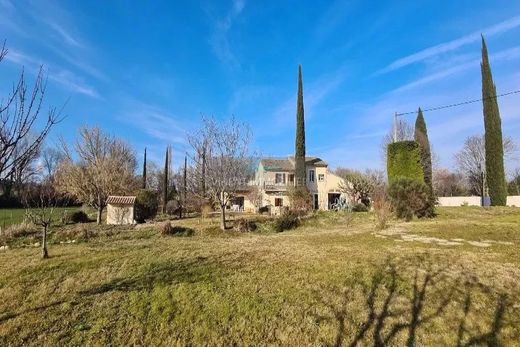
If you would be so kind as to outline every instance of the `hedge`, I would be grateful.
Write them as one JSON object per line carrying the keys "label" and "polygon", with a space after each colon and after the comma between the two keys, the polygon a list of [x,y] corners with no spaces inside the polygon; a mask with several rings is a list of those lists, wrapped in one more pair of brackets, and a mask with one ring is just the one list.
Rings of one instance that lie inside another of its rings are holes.
{"label": "hedge", "polygon": [[414,179],[424,183],[424,174],[421,162],[421,153],[419,145],[416,141],[400,141],[400,142],[389,143],[387,150],[387,170],[389,183],[399,177],[404,177]]}

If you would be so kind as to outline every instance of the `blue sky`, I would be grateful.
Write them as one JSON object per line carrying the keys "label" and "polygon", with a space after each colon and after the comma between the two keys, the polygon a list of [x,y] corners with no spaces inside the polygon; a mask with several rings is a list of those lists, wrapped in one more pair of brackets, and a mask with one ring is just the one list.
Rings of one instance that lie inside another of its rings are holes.
{"label": "blue sky", "polygon": [[[297,64],[303,66],[307,153],[320,156],[334,167],[379,168],[383,166],[380,151],[382,137],[391,125],[393,114],[457,102],[480,97],[480,32],[486,36],[498,94],[520,88],[520,1],[515,1],[416,1],[391,1],[372,3],[365,1],[178,1],[28,1],[0,0],[0,40],[6,39],[10,53],[1,65],[0,95],[4,96],[24,66],[31,81],[39,64],[44,64],[48,78],[46,105],[60,106],[67,100],[65,121],[55,128],[50,138],[51,144],[60,135],[71,141],[80,125],[96,125],[129,141],[140,155],[146,145],[151,158],[161,162],[165,144],[172,144],[175,157],[186,150],[185,133],[195,128],[202,114],[223,119],[233,115],[250,124],[254,135],[254,146],[262,155],[279,156],[293,153]],[[454,167],[453,155],[461,147],[466,136],[483,132],[482,105],[479,103],[425,114],[432,144],[442,167]],[[520,94],[499,99],[504,131],[520,143]],[[406,116],[412,123],[415,116]],[[516,161],[509,166],[520,166]]]}

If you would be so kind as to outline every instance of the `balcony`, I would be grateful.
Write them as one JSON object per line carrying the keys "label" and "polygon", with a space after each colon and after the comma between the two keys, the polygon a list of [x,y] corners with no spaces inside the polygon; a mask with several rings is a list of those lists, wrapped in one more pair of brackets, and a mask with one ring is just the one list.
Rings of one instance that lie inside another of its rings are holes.
{"label": "balcony", "polygon": [[264,182],[263,187],[264,190],[267,191],[287,191],[290,187],[294,186],[294,182],[286,183],[266,182]]}

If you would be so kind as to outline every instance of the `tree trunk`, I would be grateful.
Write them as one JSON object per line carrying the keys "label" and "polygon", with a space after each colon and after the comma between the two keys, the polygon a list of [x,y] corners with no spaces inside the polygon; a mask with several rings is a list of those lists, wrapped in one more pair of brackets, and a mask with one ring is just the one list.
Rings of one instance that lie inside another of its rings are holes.
{"label": "tree trunk", "polygon": [[225,204],[224,207],[221,203],[220,209],[221,207],[220,222],[220,226],[221,230],[225,231],[226,229],[225,212]]}
{"label": "tree trunk", "polygon": [[98,225],[100,225],[102,221],[102,214],[104,207],[98,207],[97,212],[97,220],[96,220]]}
{"label": "tree trunk", "polygon": [[43,259],[47,259],[49,257],[48,253],[47,244],[47,226],[44,226],[42,241],[42,257]]}

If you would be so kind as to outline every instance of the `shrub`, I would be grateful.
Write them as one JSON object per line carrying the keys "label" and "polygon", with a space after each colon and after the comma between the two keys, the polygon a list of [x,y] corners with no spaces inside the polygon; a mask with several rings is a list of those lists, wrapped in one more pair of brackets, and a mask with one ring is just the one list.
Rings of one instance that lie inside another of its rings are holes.
{"label": "shrub", "polygon": [[357,203],[352,206],[352,212],[368,212],[368,207],[363,203]]}
{"label": "shrub", "polygon": [[81,211],[65,211],[62,217],[62,224],[77,223],[86,223],[90,222],[90,218],[88,216],[84,211],[80,210]]}
{"label": "shrub", "polygon": [[169,221],[162,224],[161,229],[161,234],[164,235],[186,236],[190,236],[194,233],[193,229],[188,228],[179,226],[172,226],[170,221],[169,223]]}
{"label": "shrub", "polygon": [[287,191],[291,206],[294,211],[300,211],[304,212],[308,211],[312,209],[312,201],[310,193],[306,187],[292,187]]}
{"label": "shrub", "polygon": [[211,212],[213,212],[213,210],[212,206],[208,203],[207,204],[203,204],[201,208],[201,215],[203,219],[208,218]]}
{"label": "shrub", "polygon": [[373,196],[372,203],[373,208],[375,213],[376,223],[376,228],[379,230],[387,229],[388,225],[388,221],[390,220],[392,212],[392,206],[384,190],[376,191]]}
{"label": "shrub", "polygon": [[31,223],[22,222],[24,223],[10,225],[4,229],[0,230],[0,234],[3,238],[8,239],[14,239],[12,238],[31,236],[40,232],[37,226]]}
{"label": "shrub", "polygon": [[262,206],[264,207],[260,207],[258,211],[261,214],[268,213],[269,211],[269,206]]}
{"label": "shrub", "polygon": [[171,216],[174,215],[178,215],[180,211],[179,211],[181,207],[178,201],[176,200],[169,200],[166,205],[166,213]]}
{"label": "shrub", "polygon": [[237,220],[236,220],[234,225],[234,229],[239,232],[251,232],[256,230],[257,226],[255,222],[251,220],[245,219],[239,219]]}
{"label": "shrub", "polygon": [[278,232],[295,228],[300,224],[300,220],[298,214],[293,211],[289,211],[285,212],[277,218],[275,219],[274,224],[274,230]]}
{"label": "shrub", "polygon": [[137,222],[141,223],[145,222],[145,220],[153,218],[157,214],[158,206],[158,201],[156,193],[154,191],[146,189],[142,189],[137,192],[134,213],[134,217]]}
{"label": "shrub", "polygon": [[418,143],[414,141],[401,141],[388,144],[387,152],[387,165],[388,179],[390,183],[394,180],[400,177],[404,177],[417,180],[423,183],[424,179],[424,174],[421,163],[421,151]]}
{"label": "shrub", "polygon": [[397,218],[402,218],[408,221],[412,219],[414,215],[418,217],[429,217],[433,215],[432,196],[430,190],[425,183],[418,180],[402,177],[396,179],[390,184],[389,191],[390,201],[395,211]]}

